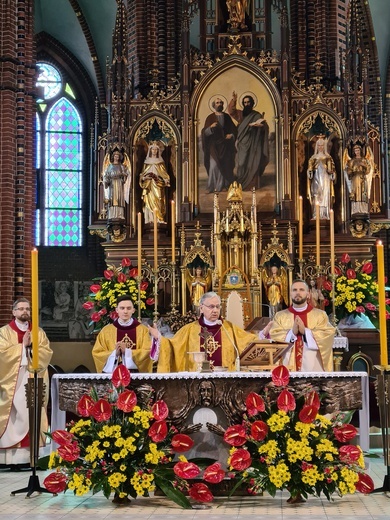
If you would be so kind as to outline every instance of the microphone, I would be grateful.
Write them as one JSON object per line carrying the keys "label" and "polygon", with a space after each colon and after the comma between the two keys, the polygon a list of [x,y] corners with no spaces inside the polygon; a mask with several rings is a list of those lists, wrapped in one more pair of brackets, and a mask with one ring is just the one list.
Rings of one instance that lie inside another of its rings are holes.
{"label": "microphone", "polygon": [[228,338],[232,344],[236,353],[235,366],[236,371],[239,372],[240,370],[240,354],[238,349],[236,345],[232,339],[222,320],[218,319],[215,323],[222,326],[221,327],[225,332]]}

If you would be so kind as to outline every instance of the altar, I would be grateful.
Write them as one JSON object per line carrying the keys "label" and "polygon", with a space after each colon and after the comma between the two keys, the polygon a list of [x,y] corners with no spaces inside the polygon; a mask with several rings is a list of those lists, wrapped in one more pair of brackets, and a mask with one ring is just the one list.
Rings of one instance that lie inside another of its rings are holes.
{"label": "altar", "polygon": [[[240,421],[245,408],[245,398],[251,392],[261,392],[264,386],[271,381],[271,372],[219,372],[209,373],[186,372],[182,373],[154,373],[132,374],[130,386],[136,393],[139,401],[149,399],[151,392],[154,400],[164,399],[169,408],[169,420],[181,431],[207,432],[208,436],[218,445],[220,435],[224,428]],[[330,413],[338,411],[359,410],[359,443],[364,452],[369,450],[369,380],[367,372],[315,372],[311,373],[291,372],[289,386],[294,390],[304,389],[310,383],[324,397],[322,413]],[[72,374],[53,374],[51,385],[52,406],[51,431],[65,428],[66,412],[77,413],[77,403],[82,395],[90,392],[91,387],[95,387],[99,397],[104,397],[111,388],[111,374]]]}

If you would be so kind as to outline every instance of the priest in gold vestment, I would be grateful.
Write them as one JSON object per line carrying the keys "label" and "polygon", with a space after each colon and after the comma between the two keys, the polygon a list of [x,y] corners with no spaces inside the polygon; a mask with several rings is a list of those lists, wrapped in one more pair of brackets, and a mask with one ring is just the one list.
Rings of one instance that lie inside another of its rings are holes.
{"label": "priest in gold vestment", "polygon": [[[28,364],[31,359],[31,342],[30,303],[25,298],[20,298],[13,304],[13,320],[8,324],[0,328],[0,353],[1,357],[0,374],[0,464],[16,469],[19,464],[24,465],[30,463],[29,435],[29,416],[26,399],[25,386],[31,374],[28,370]],[[46,369],[50,361],[52,353],[47,336],[43,330],[39,329],[38,333],[39,349],[38,365],[44,370],[43,375],[46,388],[42,410],[41,423],[41,432],[48,431],[46,408],[48,400],[48,377]],[[40,445],[44,447],[46,437],[42,432]]]}
{"label": "priest in gold vestment", "polygon": [[291,294],[292,306],[275,314],[272,327],[269,334],[273,340],[292,343],[293,347],[286,355],[284,359],[285,365],[292,366],[295,371],[312,372],[333,371],[333,341],[335,329],[329,322],[328,315],[323,311],[308,305],[309,289],[306,283],[301,280],[295,280],[291,287]]}
{"label": "priest in gold vestment", "polygon": [[223,367],[230,371],[235,371],[238,356],[250,343],[259,339],[257,335],[250,333],[227,321],[220,319],[221,299],[215,292],[208,292],[201,297],[199,309],[201,314],[199,319],[182,327],[173,338],[162,338],[158,366],[158,372],[166,372],[197,371],[197,364],[190,352],[205,352],[205,359],[210,362],[211,369],[218,367]]}

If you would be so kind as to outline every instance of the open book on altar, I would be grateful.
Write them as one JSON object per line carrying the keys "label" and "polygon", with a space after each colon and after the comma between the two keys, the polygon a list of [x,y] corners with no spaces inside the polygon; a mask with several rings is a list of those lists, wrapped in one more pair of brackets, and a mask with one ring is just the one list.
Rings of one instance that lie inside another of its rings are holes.
{"label": "open book on altar", "polygon": [[291,349],[293,347],[293,343],[282,342],[278,342],[271,339],[259,339],[249,344],[240,355],[240,362],[241,370],[255,371],[258,370],[270,370],[276,366]]}

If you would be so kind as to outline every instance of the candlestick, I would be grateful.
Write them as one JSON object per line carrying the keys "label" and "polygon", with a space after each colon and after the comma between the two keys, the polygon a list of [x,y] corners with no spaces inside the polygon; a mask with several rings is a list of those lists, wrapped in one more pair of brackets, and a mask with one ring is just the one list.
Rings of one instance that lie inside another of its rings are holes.
{"label": "candlestick", "polygon": [[299,256],[298,254],[299,259],[303,259],[303,197],[299,195]]}
{"label": "candlestick", "polygon": [[142,252],[141,254],[142,246],[142,219],[141,212],[138,212],[137,217],[137,230],[138,236],[137,234],[138,240],[138,276],[141,277],[142,275]]}
{"label": "candlestick", "polygon": [[334,275],[335,267],[335,251],[334,230],[334,212],[332,208],[330,211],[330,257],[331,275]]}
{"label": "candlestick", "polygon": [[157,234],[157,213],[155,209],[154,212],[154,268],[157,273],[158,265],[158,253]]}
{"label": "candlestick", "polygon": [[388,365],[387,336],[386,314],[385,281],[384,258],[384,251],[382,241],[377,241],[377,253],[378,275],[378,293],[379,315],[380,350],[380,363],[383,367]]}
{"label": "candlestick", "polygon": [[171,224],[172,244],[172,263],[175,263],[175,215],[175,202],[173,199],[171,202]]}
{"label": "candlestick", "polygon": [[39,336],[38,332],[39,326],[38,286],[38,251],[35,249],[31,251],[31,279],[32,295],[31,299],[32,311],[32,369],[37,371],[39,366],[39,342],[38,338]]}
{"label": "candlestick", "polygon": [[316,265],[319,266],[321,265],[320,260],[320,207],[318,202],[316,202]]}

